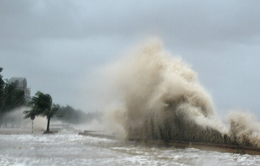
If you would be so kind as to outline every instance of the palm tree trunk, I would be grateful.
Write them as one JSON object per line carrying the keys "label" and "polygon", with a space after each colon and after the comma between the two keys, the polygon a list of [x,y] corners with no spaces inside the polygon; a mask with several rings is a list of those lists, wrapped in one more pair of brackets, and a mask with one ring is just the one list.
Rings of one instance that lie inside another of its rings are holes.
{"label": "palm tree trunk", "polygon": [[47,117],[47,127],[46,132],[49,132],[50,119],[50,117]]}

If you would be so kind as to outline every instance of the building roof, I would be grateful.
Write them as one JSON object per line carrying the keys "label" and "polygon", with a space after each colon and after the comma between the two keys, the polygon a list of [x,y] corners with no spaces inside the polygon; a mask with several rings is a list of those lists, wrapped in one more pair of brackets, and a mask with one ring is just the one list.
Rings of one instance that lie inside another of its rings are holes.
{"label": "building roof", "polygon": [[12,77],[10,80],[11,82],[20,81],[18,82],[26,80],[26,78],[22,77]]}

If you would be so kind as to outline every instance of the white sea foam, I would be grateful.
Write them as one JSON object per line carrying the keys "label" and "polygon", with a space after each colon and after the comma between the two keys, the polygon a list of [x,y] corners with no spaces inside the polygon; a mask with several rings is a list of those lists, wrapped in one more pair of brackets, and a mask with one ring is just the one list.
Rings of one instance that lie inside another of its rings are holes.
{"label": "white sea foam", "polygon": [[185,165],[189,166],[193,165],[197,166],[204,165],[228,165],[232,166],[243,165],[260,165],[260,160],[259,156],[249,155],[242,155],[238,154],[204,151],[192,148],[185,149],[181,149],[170,147],[147,146],[143,144],[139,144],[134,142],[126,142],[118,140],[111,140],[94,137],[87,137],[74,134],[58,134],[54,135],[0,135],[0,166],[26,166],[37,165],[41,166],[46,165],[69,165],[73,166],[94,165]]}

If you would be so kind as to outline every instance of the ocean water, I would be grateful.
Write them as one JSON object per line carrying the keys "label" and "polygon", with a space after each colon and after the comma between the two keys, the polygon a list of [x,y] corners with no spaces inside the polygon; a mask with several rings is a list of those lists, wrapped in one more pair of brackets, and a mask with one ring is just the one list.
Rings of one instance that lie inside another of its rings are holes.
{"label": "ocean water", "polygon": [[49,166],[60,165],[80,166],[87,165],[148,165],[180,165],[184,166],[195,165],[228,165],[232,166],[239,165],[260,165],[260,156],[255,155],[244,155],[228,153],[223,153],[211,151],[204,151],[192,148],[180,149],[173,147],[151,146],[140,143],[118,140],[113,140],[102,138],[87,136],[82,136],[75,133],[71,134],[64,134],[44,135],[40,134],[30,135],[31,134],[23,135],[0,135],[0,166],[30,166],[34,165],[39,166],[51,165]]}

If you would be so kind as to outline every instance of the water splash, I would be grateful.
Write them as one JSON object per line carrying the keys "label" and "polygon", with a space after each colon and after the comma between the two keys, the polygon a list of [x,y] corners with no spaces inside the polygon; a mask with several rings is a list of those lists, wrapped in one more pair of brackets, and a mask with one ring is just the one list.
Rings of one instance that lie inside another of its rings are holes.
{"label": "water splash", "polygon": [[249,123],[253,116],[248,114],[234,113],[230,115],[230,129],[217,117],[211,97],[199,82],[197,73],[192,70],[190,66],[181,60],[181,58],[174,57],[169,53],[163,49],[162,41],[158,40],[153,40],[148,42],[130,56],[118,63],[114,69],[116,77],[114,78],[116,90],[119,92],[119,99],[120,107],[113,111],[114,117],[119,117],[116,122],[123,127],[126,139],[154,139],[173,140],[190,141],[214,143],[235,144],[248,145],[260,147],[259,130],[256,125]]}

